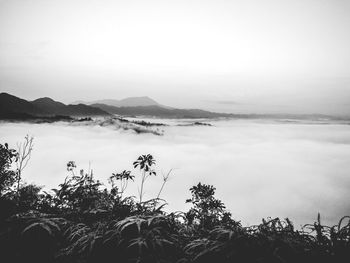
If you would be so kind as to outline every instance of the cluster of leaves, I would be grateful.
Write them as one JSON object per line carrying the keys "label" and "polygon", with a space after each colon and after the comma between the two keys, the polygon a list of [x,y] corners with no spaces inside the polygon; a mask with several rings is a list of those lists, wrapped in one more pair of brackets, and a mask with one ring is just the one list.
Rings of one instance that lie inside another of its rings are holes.
{"label": "cluster of leaves", "polygon": [[[1,260],[5,262],[73,263],[118,262],[159,263],[260,262],[347,262],[350,257],[350,217],[343,217],[337,226],[329,227],[322,225],[320,215],[315,223],[306,225],[298,231],[288,219],[282,220],[278,218],[263,220],[261,224],[244,228],[239,221],[234,221],[222,201],[215,197],[215,190],[213,186],[200,183],[190,189],[191,197],[185,201],[192,205],[188,212],[164,213],[159,196],[170,173],[163,175],[163,184],[156,198],[144,201],[142,200],[146,179],[157,174],[154,169],[155,161],[152,155],[142,155],[133,164],[135,169],[140,169],[139,201],[134,197],[124,195],[129,182],[133,182],[137,178],[128,170],[113,173],[109,180],[111,187],[107,190],[99,181],[94,179],[92,170],[76,172],[78,166],[72,161],[67,163],[67,170],[69,174],[63,183],[51,193],[44,192],[38,186],[22,184],[18,192],[8,191],[17,180],[5,180],[0,201],[1,216],[0,221],[0,246],[2,250]],[[15,172],[11,173],[11,163],[15,160],[16,152],[5,146],[0,145],[1,160],[0,165],[1,176],[16,176]]]}
{"label": "cluster of leaves", "polygon": [[5,145],[0,144],[0,196],[2,196],[9,192],[17,179],[16,176],[17,176],[16,171],[12,170],[11,167],[12,163],[16,160],[17,156],[17,154],[15,150],[14,149],[10,149],[7,143],[3,144]]}
{"label": "cluster of leaves", "polygon": [[59,218],[46,214],[34,213],[22,215],[16,215],[2,223],[0,235],[0,244],[3,250],[2,259],[12,259],[6,262],[50,262],[60,263],[71,262],[128,262],[159,263],[168,262],[181,263],[240,262],[346,262],[350,255],[350,221],[344,222],[347,218],[343,218],[338,226],[329,229],[317,222],[309,228],[316,232],[323,229],[321,234],[312,235],[302,230],[295,230],[292,224],[288,219],[282,221],[278,218],[267,220],[258,225],[250,227],[237,226],[233,227],[217,226],[204,235],[198,236],[195,229],[190,227],[173,214],[144,216],[139,214],[121,219],[111,219],[107,221],[97,221],[92,224],[85,222],[76,222],[63,217]]}
{"label": "cluster of leaves", "polygon": [[[282,220],[275,218],[276,219],[265,220],[259,225],[251,227],[238,227],[232,228],[218,227],[210,231],[208,235],[202,238],[193,241],[185,247],[185,251],[190,257],[190,262],[212,262],[216,260],[223,263],[228,262],[347,262],[350,255],[350,234],[349,230],[350,222],[346,225],[340,228],[338,233],[334,235],[334,243],[329,243],[325,247],[324,240],[331,241],[327,236],[331,232],[322,232],[322,241],[318,238],[302,230],[301,231],[295,230],[293,225],[288,219]],[[315,223],[311,228],[314,232],[318,227],[326,228],[318,223]]]}
{"label": "cluster of leaves", "polygon": [[185,215],[188,224],[196,226],[199,230],[207,232],[208,231],[219,225],[226,226],[238,226],[241,224],[231,219],[231,215],[227,210],[226,212],[225,206],[221,200],[217,199],[214,195],[216,190],[214,186],[198,183],[197,185],[192,187],[190,190],[192,197],[186,200],[187,203],[191,203],[193,206]]}

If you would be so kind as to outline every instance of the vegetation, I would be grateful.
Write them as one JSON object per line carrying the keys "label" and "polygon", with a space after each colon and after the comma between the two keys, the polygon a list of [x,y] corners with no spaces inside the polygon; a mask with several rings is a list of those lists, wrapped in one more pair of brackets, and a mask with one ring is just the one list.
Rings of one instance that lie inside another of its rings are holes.
{"label": "vegetation", "polygon": [[[222,201],[215,197],[215,187],[200,183],[190,189],[191,196],[185,201],[192,205],[188,212],[165,213],[163,209],[165,201],[160,199],[160,195],[172,171],[162,176],[163,183],[155,198],[144,201],[144,192],[147,179],[151,176],[158,176],[154,168],[156,164],[152,155],[142,155],[133,163],[136,173],[125,170],[113,173],[109,178],[110,187],[104,187],[101,182],[95,179],[92,170],[78,170],[74,160],[67,163],[67,176],[63,183],[49,193],[42,191],[41,187],[23,182],[23,168],[29,159],[28,149],[32,149],[33,138],[27,137],[17,150],[12,149],[6,144],[0,144],[0,232],[1,261],[6,262],[72,263],[117,262],[163,263],[250,262],[347,262],[350,257],[350,217],[343,217],[337,226],[330,227],[322,225],[320,214],[315,223],[306,225],[302,230],[295,229],[289,219],[282,220],[278,218],[263,219],[261,224],[245,228],[239,221],[234,220]],[[138,178],[140,182],[138,198],[131,196],[125,196],[125,189]]]}
{"label": "vegetation", "polygon": [[148,133],[160,136],[163,135],[164,131],[160,130],[158,129],[160,128],[152,129],[151,128],[152,125],[147,126],[138,124],[123,118],[118,117],[115,117],[111,118],[106,118],[98,120],[95,120],[94,124],[96,124],[102,127],[106,127],[107,126],[119,129],[128,130],[132,130],[138,134],[144,133]]}
{"label": "vegetation", "polygon": [[209,123],[199,122],[192,122],[194,123],[182,124],[178,124],[178,126],[213,126],[213,125]]}
{"label": "vegetation", "polygon": [[132,121],[132,123],[137,124],[143,126],[149,127],[154,126],[168,126],[165,124],[161,123],[157,123],[147,122],[143,120],[139,121]]}

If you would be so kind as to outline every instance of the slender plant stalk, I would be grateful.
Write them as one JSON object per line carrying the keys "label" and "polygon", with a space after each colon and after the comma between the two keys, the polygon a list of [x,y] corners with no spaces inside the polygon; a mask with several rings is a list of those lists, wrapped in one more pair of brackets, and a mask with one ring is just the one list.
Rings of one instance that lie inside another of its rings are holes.
{"label": "slender plant stalk", "polygon": [[169,177],[173,169],[170,169],[166,176],[163,175],[163,182],[161,187],[159,191],[156,199],[159,199],[161,192],[162,192],[165,185],[169,179]]}
{"label": "slender plant stalk", "polygon": [[17,177],[18,175],[17,182],[17,195],[19,195],[19,191],[22,174],[23,171],[26,167],[31,157],[31,155],[33,148],[33,137],[29,137],[29,135],[26,135],[24,141],[25,142],[19,143],[17,145],[17,150],[18,154],[16,163],[17,167]]}
{"label": "slender plant stalk", "polygon": [[143,192],[143,188],[146,177],[145,171],[143,169],[142,179],[141,183],[140,196],[140,203],[142,203]]}

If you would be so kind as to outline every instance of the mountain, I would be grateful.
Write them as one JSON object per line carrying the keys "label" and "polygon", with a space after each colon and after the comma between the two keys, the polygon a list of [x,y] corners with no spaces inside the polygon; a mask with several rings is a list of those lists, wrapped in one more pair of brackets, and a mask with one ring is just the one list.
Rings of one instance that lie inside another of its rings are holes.
{"label": "mountain", "polygon": [[52,115],[78,116],[99,116],[110,115],[101,109],[86,105],[82,104],[74,105],[66,105],[60,102],[54,101],[53,99],[45,97],[46,98],[40,98],[31,102],[33,104],[42,110],[46,112],[48,112]]}
{"label": "mountain", "polygon": [[76,101],[71,104],[84,104],[88,105],[99,104],[103,104],[111,106],[120,107],[127,107],[148,106],[155,106],[166,107],[159,104],[159,103],[152,99],[147,96],[143,96],[141,97],[129,97],[121,100],[109,99],[99,100],[88,102],[80,101]]}
{"label": "mountain", "polygon": [[40,98],[30,102],[41,110],[52,114],[61,115],[66,115],[65,112],[65,110],[67,106],[64,104],[53,100],[53,99],[47,97],[41,98]]}
{"label": "mountain", "polygon": [[32,118],[51,117],[59,115],[70,116],[106,116],[110,114],[98,108],[81,104],[77,105],[66,105],[62,103],[55,101],[50,98],[42,98],[35,100],[31,102],[6,93],[0,93],[0,119],[28,119]]}
{"label": "mountain", "polygon": [[185,109],[165,108],[161,106],[154,105],[150,106],[123,107],[117,107],[104,104],[92,104],[91,106],[102,109],[102,110],[112,114],[138,116],[148,116],[164,118],[211,118],[224,117],[228,117],[232,116],[231,114],[219,113],[211,112],[198,109]]}
{"label": "mountain", "polygon": [[[349,117],[339,117],[315,114],[310,115],[276,114],[233,114],[219,113],[196,109],[180,109],[163,106],[157,103],[157,105],[137,106],[126,106],[118,107],[100,103],[89,105],[81,104],[73,105],[71,104],[67,105],[47,97],[37,99],[33,101],[28,101],[17,97],[7,93],[0,93],[0,119],[26,120],[33,119],[38,119],[52,121],[67,119],[68,121],[72,117],[107,116],[114,114],[128,116],[146,116],[164,118],[212,118],[225,117],[251,119],[278,119],[282,121],[301,120],[333,120],[350,121]],[[141,103],[139,98],[144,101],[150,101],[151,99],[147,97],[136,97],[123,100],[126,104]]]}
{"label": "mountain", "polygon": [[79,101],[74,102],[71,104],[81,103],[98,108],[102,110],[111,114],[126,115],[133,116],[137,115],[157,117],[164,118],[207,118],[224,117],[228,117],[232,115],[228,114],[211,112],[197,109],[177,109],[162,105],[147,96],[141,97],[131,97],[120,100],[108,99],[89,102]]}
{"label": "mountain", "polygon": [[123,107],[127,107],[146,106],[155,106],[153,105],[161,106],[156,101],[146,96],[142,96],[144,97],[131,97],[123,99],[119,101],[119,105],[113,105],[111,106]]}
{"label": "mountain", "polygon": [[73,105],[66,105],[47,97],[37,99],[31,102],[6,93],[0,93],[0,119],[23,119],[51,117],[56,116],[107,116],[114,114],[132,116],[138,115],[165,118],[204,118],[227,117],[232,116],[229,114],[217,113],[196,109],[177,109],[163,106],[148,97],[133,97],[118,101],[112,100],[102,100],[108,103],[114,103],[118,105],[141,105],[139,106],[113,106],[101,103],[97,103],[90,105],[81,104]]}
{"label": "mountain", "polygon": [[9,94],[7,93],[0,93],[0,119],[7,119],[11,118],[16,119],[25,119],[29,118],[33,116],[43,116],[47,115],[47,112],[43,111],[35,105],[25,100]]}
{"label": "mountain", "polygon": [[48,114],[37,107],[37,106],[25,100],[9,94],[7,93],[0,93],[0,116],[1,116],[9,114],[17,114],[38,115],[45,115]]}

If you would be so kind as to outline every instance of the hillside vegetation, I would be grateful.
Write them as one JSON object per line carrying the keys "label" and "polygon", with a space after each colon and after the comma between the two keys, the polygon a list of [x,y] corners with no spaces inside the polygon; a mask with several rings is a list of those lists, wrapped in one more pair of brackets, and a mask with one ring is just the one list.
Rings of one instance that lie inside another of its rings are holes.
{"label": "hillside vegetation", "polygon": [[[172,171],[162,175],[155,172],[156,162],[151,154],[142,155],[133,162],[134,171],[119,170],[108,177],[109,188],[94,178],[92,171],[79,170],[73,160],[67,163],[67,177],[57,188],[47,193],[38,185],[24,183],[23,172],[29,160],[33,147],[33,139],[27,136],[16,150],[5,144],[0,144],[0,234],[1,262],[73,263],[118,262],[161,263],[171,262],[183,263],[270,262],[348,262],[350,255],[350,216],[340,219],[339,224],[331,227],[322,225],[320,214],[314,223],[305,225],[303,229],[296,229],[289,219],[270,218],[262,220],[260,225],[245,227],[227,211],[223,202],[215,197],[215,186],[199,183],[191,188],[186,202],[192,205],[189,211],[166,213],[163,209],[167,202],[161,198]],[[162,182],[161,187],[151,200],[144,200],[144,194],[149,177],[158,177]],[[139,192],[134,196],[126,196],[125,192],[129,184],[138,182]]]}

